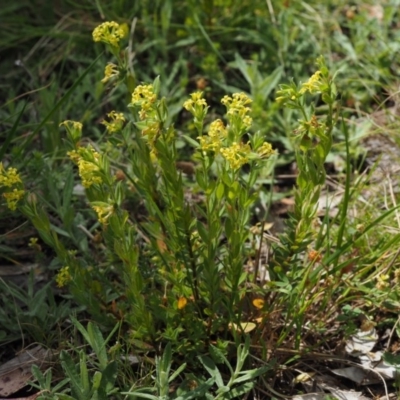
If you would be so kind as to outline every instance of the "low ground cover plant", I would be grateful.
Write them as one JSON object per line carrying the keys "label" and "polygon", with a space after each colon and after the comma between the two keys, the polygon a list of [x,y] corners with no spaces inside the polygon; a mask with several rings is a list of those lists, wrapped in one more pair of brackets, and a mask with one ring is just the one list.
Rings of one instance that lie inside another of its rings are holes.
{"label": "low ground cover plant", "polygon": [[[398,272],[393,249],[399,242],[399,235],[370,234],[396,213],[396,206],[366,220],[348,217],[350,206],[357,203],[362,183],[352,185],[349,134],[340,103],[340,78],[329,69],[323,56],[317,58],[313,74],[303,82],[283,83],[276,92],[275,104],[295,116],[297,127],[288,134],[297,164],[293,209],[283,231],[273,243],[266,242],[266,219],[255,220],[255,206],[268,189],[272,195],[273,171],[281,156],[264,132],[253,123],[252,97],[242,91],[224,95],[215,110],[202,90],[195,91],[180,105],[186,122],[184,131],[173,124],[178,105],[161,94],[163,75],[150,82],[138,82],[130,64],[127,26],[111,21],[100,24],[93,32],[93,40],[104,45],[108,58],[101,82],[111,90],[125,92],[125,108],[110,109],[98,128],[101,140],[95,141],[85,133],[86,125],[78,120],[65,120],[60,125],[66,149],[62,162],[57,164],[63,179],[59,194],[49,181],[48,189],[55,204],[48,202],[47,193],[33,190],[24,178],[24,170],[0,163],[0,186],[4,202],[11,211],[17,211],[33,225],[42,244],[53,251],[51,268],[61,297],[74,302],[76,315],[84,315],[92,321],[86,325],[73,317],[72,325],[93,353],[60,343],[60,361],[65,379],[57,386],[51,384],[51,371],[44,374],[36,367],[33,371],[43,398],[80,399],[140,397],[150,399],[232,398],[242,396],[254,389],[259,379],[272,380],[286,365],[292,365],[303,353],[327,350],[358,329],[357,317],[349,311],[357,303],[365,320],[384,304],[389,315],[398,306]],[[341,137],[348,153],[343,177],[344,195],[336,213],[318,214],[321,195],[326,183],[326,163],[336,137]],[[45,318],[37,307],[29,312],[25,330],[31,324],[38,326]],[[49,302],[60,311],[46,329],[65,319],[65,301],[60,299],[61,306],[50,298]],[[133,354],[140,364],[138,373],[127,361]],[[21,296],[17,288],[10,286],[14,296]],[[38,239],[32,239],[31,246],[38,249]],[[39,302],[47,304],[42,294]]]}

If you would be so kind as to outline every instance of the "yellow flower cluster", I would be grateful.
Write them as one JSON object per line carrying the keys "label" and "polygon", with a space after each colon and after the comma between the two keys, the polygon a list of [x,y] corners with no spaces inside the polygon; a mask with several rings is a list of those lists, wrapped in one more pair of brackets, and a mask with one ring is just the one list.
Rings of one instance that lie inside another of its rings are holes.
{"label": "yellow flower cluster", "polygon": [[186,100],[183,105],[184,108],[188,111],[195,115],[200,111],[202,112],[207,106],[206,100],[202,98],[203,92],[199,91],[191,94],[191,99]]}
{"label": "yellow flower cluster", "polygon": [[102,184],[102,179],[100,175],[100,166],[101,157],[99,153],[97,152],[89,145],[87,148],[80,147],[76,150],[71,151],[67,153],[70,158],[73,162],[77,164],[80,176],[82,180],[82,185],[86,188],[88,188],[94,184]]}
{"label": "yellow flower cluster", "polygon": [[261,146],[257,151],[258,155],[262,158],[267,158],[276,153],[276,152],[277,151],[273,150],[272,145],[268,142],[264,142]]}
{"label": "yellow flower cluster", "polygon": [[388,281],[389,281],[390,276],[386,274],[382,274],[377,277],[377,279],[376,288],[379,290],[383,290],[389,287],[390,285]]}
{"label": "yellow flower cluster", "polygon": [[42,249],[39,243],[38,242],[38,238],[36,237],[31,237],[29,241],[29,242],[28,246],[35,250],[35,251],[40,252]]}
{"label": "yellow flower cluster", "polygon": [[218,153],[222,145],[223,141],[227,136],[228,132],[222,120],[218,119],[210,124],[209,131],[207,137],[206,135],[198,137],[199,143],[200,141],[200,146],[203,151],[213,151],[216,153]]}
{"label": "yellow flower cluster", "polygon": [[97,203],[91,207],[93,208],[93,209],[97,214],[99,222],[104,225],[107,224],[107,221],[109,217],[113,214],[114,210],[114,206],[110,204],[106,203],[95,202]]}
{"label": "yellow flower cluster", "polygon": [[[6,171],[1,161],[0,164],[0,188],[4,187],[12,189],[3,193],[3,197],[6,199],[7,205],[10,210],[15,210],[18,202],[20,200],[24,197],[25,191],[19,188],[22,186],[22,181],[16,169],[10,167]],[[17,187],[12,188],[16,185]]]}
{"label": "yellow flower cluster", "polygon": [[73,129],[75,130],[82,131],[83,126],[82,123],[78,122],[79,121],[66,120],[62,122],[61,121],[60,126],[65,126],[67,130],[68,129]]}
{"label": "yellow flower cluster", "polygon": [[139,117],[142,120],[146,119],[148,113],[152,108],[157,99],[157,95],[154,93],[154,89],[152,84],[146,85],[138,85],[132,94],[131,106],[140,106]]}
{"label": "yellow flower cluster", "polygon": [[92,34],[94,42],[103,42],[112,46],[118,47],[120,40],[125,36],[125,32],[122,26],[120,26],[116,21],[111,21],[109,22],[105,22],[95,28]]}
{"label": "yellow flower cluster", "polygon": [[106,131],[110,134],[120,131],[122,129],[123,125],[126,120],[123,114],[124,113],[118,113],[116,111],[112,111],[106,115],[112,120],[109,122],[105,120],[102,121],[102,124],[106,126]]}
{"label": "yellow flower cluster", "polygon": [[249,157],[248,157],[251,152],[251,148],[250,148],[249,144],[238,143],[234,142],[231,146],[225,148],[221,148],[220,151],[221,154],[226,160],[229,164],[231,168],[235,171],[240,168],[249,161]]}
{"label": "yellow flower cluster", "polygon": [[58,287],[60,287],[60,288],[64,286],[72,280],[72,278],[69,271],[69,267],[67,266],[63,266],[59,271],[56,277],[56,282]]}
{"label": "yellow flower cluster", "polygon": [[232,97],[225,95],[221,101],[222,104],[226,106],[227,110],[227,114],[228,118],[233,117],[239,118],[242,122],[243,127],[247,129],[252,125],[252,118],[248,115],[251,110],[248,106],[253,101],[244,93],[233,93]]}
{"label": "yellow flower cluster", "polygon": [[326,128],[326,127],[325,123],[319,122],[316,116],[314,114],[309,121],[307,120],[299,120],[299,127],[296,132],[298,134],[305,134],[305,133],[318,136],[318,133],[322,131],[323,132]]}
{"label": "yellow flower cluster", "polygon": [[321,79],[321,71],[316,71],[309,79],[307,82],[303,83],[299,93],[302,94],[306,93],[307,91],[311,94],[317,93],[321,91],[321,86],[323,83]]}
{"label": "yellow flower cluster", "polygon": [[16,184],[18,183],[22,183],[21,179],[16,169],[11,167],[6,170],[4,168],[2,163],[0,161],[0,187],[2,186],[7,187],[11,187]]}
{"label": "yellow flower cluster", "polygon": [[111,79],[115,77],[118,77],[119,73],[118,67],[116,64],[112,63],[108,63],[105,68],[104,73],[104,77],[101,81],[102,83],[106,83],[107,82]]}
{"label": "yellow flower cluster", "polygon": [[277,97],[275,98],[276,102],[282,105],[286,104],[288,102],[295,102],[299,97],[300,99],[301,95],[297,89],[296,85],[292,84],[290,85],[280,85],[280,89],[276,92]]}
{"label": "yellow flower cluster", "polygon": [[82,134],[82,130],[83,126],[82,123],[75,121],[70,120],[66,120],[62,122],[59,126],[64,126],[71,138],[74,142],[78,141],[81,138]]}
{"label": "yellow flower cluster", "polygon": [[18,201],[22,199],[24,196],[25,191],[14,188],[11,192],[9,192],[3,193],[3,197],[6,199],[8,208],[11,210],[16,210],[16,208]]}
{"label": "yellow flower cluster", "polygon": [[[266,158],[275,153],[270,143],[266,142],[259,147],[257,152],[253,152],[249,143],[242,143],[242,137],[245,129],[248,129],[252,125],[252,120],[249,114],[251,110],[248,106],[252,101],[245,93],[236,93],[231,96],[225,96],[220,102],[227,107],[227,117],[229,121],[228,128],[221,119],[217,119],[210,124],[209,130],[207,135],[198,136],[200,150],[205,152],[210,151],[221,155],[224,160],[229,164],[229,168],[235,171],[239,169],[251,159],[255,159]],[[202,92],[191,93],[191,98],[184,103],[184,107],[196,117],[207,108],[207,104],[202,97]],[[203,112],[203,120],[205,114]]]}

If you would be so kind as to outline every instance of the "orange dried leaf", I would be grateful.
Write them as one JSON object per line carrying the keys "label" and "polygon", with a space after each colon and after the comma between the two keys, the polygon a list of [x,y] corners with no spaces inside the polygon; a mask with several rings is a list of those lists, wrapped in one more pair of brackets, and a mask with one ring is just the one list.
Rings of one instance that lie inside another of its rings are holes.
{"label": "orange dried leaf", "polygon": [[258,299],[254,299],[252,303],[253,303],[254,307],[258,308],[256,309],[261,309],[263,308],[265,303],[263,299],[257,298]]}
{"label": "orange dried leaf", "polygon": [[180,297],[178,300],[178,309],[180,310],[184,308],[187,304],[187,299],[184,297]]}
{"label": "orange dried leaf", "polygon": [[162,239],[158,238],[156,242],[157,242],[157,246],[160,252],[161,253],[165,253],[166,249],[167,251],[167,246],[165,242]]}

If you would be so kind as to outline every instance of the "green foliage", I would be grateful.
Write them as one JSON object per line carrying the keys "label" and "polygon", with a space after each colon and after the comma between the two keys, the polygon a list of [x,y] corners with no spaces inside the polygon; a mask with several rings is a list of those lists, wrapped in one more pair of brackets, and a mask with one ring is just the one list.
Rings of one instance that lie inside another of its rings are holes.
{"label": "green foliage", "polygon": [[71,311],[71,303],[68,301],[62,301],[59,305],[55,299],[54,294],[51,288],[51,281],[40,288],[35,287],[38,285],[35,281],[35,276],[32,272],[29,277],[28,286],[27,290],[10,282],[5,282],[2,278],[0,281],[0,332],[5,333],[0,338],[0,342],[10,342],[22,337],[28,336],[40,343],[46,343],[54,338],[53,331],[56,325],[64,320]]}
{"label": "green foliage", "polygon": [[[69,400],[73,399],[84,400],[106,399],[119,391],[115,387],[117,375],[117,364],[115,360],[110,360],[106,350],[106,346],[108,342],[118,328],[118,325],[112,330],[108,338],[104,339],[99,329],[96,325],[89,323],[86,330],[77,320],[73,319],[73,323],[77,328],[89,346],[93,349],[97,361],[93,361],[94,371],[88,369],[88,365],[91,361],[86,354],[84,350],[76,351],[80,361],[77,365],[68,351],[62,350],[60,356],[61,365],[64,371],[66,378],[55,386],[51,388],[51,369],[44,376],[36,366],[32,367],[32,372],[35,378],[38,382],[36,386],[44,393],[38,398],[45,399],[58,399]],[[65,393],[70,390],[71,395]],[[63,388],[63,392],[57,392]],[[69,388],[64,388],[67,384]]]}
{"label": "green foliage", "polygon": [[[235,368],[233,368],[227,359],[217,347],[211,346],[210,351],[212,358],[205,356],[200,356],[199,359],[203,367],[210,376],[207,380],[203,377],[199,375],[192,380],[193,389],[188,391],[185,381],[172,395],[170,385],[179,375],[186,368],[186,364],[182,364],[170,377],[170,371],[172,360],[171,348],[168,344],[162,357],[156,359],[156,370],[155,387],[151,388],[143,387],[136,390],[127,392],[122,394],[134,397],[152,400],[164,400],[173,399],[178,400],[201,399],[213,400],[228,399],[232,399],[246,394],[254,387],[255,379],[271,369],[273,365],[268,365],[250,370],[243,370],[246,361],[249,355],[250,343],[248,336],[245,343],[239,346],[237,350],[237,359]],[[222,375],[217,365],[223,363],[229,369],[229,381],[225,383]],[[148,393],[149,391],[157,393],[155,395]]]}

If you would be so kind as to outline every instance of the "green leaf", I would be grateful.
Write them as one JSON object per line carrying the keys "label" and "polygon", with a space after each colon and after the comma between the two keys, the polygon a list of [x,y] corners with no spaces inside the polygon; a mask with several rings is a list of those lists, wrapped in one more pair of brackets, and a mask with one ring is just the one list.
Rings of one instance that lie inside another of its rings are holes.
{"label": "green leaf", "polygon": [[209,243],[209,233],[202,222],[199,219],[197,222],[197,229],[199,234],[201,238],[204,243]]}
{"label": "green leaf", "polygon": [[225,185],[221,182],[220,181],[216,189],[216,196],[218,201],[219,201],[224,197],[225,189]]}
{"label": "green leaf", "polygon": [[160,400],[159,396],[157,396],[147,393],[143,393],[139,391],[135,391],[133,392],[126,392],[120,393],[123,395],[132,396],[146,399],[151,400]]}
{"label": "green leaf", "polygon": [[231,389],[231,391],[223,395],[223,399],[227,399],[227,400],[242,396],[243,396],[249,392],[254,386],[254,382],[248,382],[238,387]]}
{"label": "green leaf", "polygon": [[177,370],[172,374],[168,381],[170,383],[177,377],[178,377],[181,372],[185,369],[187,364],[185,363],[183,363],[183,364],[179,366]]}
{"label": "green leaf", "polygon": [[271,369],[271,365],[267,365],[256,369],[241,372],[239,377],[235,379],[233,383],[238,384],[236,383],[244,382],[248,380],[253,380],[259,376],[265,373]]}
{"label": "green leaf", "polygon": [[93,349],[99,361],[100,366],[100,370],[103,371],[106,367],[108,363],[108,359],[107,352],[105,346],[106,344],[98,326],[93,324],[93,323],[89,321],[87,330],[90,338],[90,342],[89,343]]}
{"label": "green leaf", "polygon": [[82,387],[84,393],[89,393],[90,391],[90,385],[88,373],[86,356],[84,352],[85,351],[80,351],[79,355],[80,357],[80,373],[81,389]]}
{"label": "green leaf", "polygon": [[199,142],[198,142],[189,136],[187,135],[182,135],[181,137],[185,139],[188,144],[192,146],[192,147],[196,149],[197,148],[199,147]]}
{"label": "green leaf", "polygon": [[282,75],[283,69],[280,65],[269,75],[263,79],[261,83],[255,88],[257,93],[260,93],[261,97],[261,98],[264,102],[270,94],[277,86]]}
{"label": "green leaf", "polygon": [[91,345],[91,339],[88,333],[81,323],[75,318],[76,317],[71,316],[71,320],[73,324],[80,332],[83,336],[86,342],[90,345]]}
{"label": "green leaf", "polygon": [[209,351],[212,358],[216,364],[220,364],[223,363],[227,365],[228,366],[230,365],[227,359],[219,348],[215,347],[217,346],[210,345]]}
{"label": "green leaf", "polygon": [[71,390],[76,400],[87,400],[86,392],[84,394],[81,387],[81,383],[79,373],[78,373],[71,357],[67,352],[63,350],[60,355],[61,364],[71,383]]}
{"label": "green leaf", "polygon": [[101,386],[107,394],[109,393],[114,389],[118,371],[118,365],[115,361],[111,361],[103,371],[103,377],[102,379]]}
{"label": "green leaf", "polygon": [[62,216],[63,220],[65,220],[68,213],[71,209],[71,201],[73,190],[74,179],[74,175],[72,169],[73,168],[69,168],[65,180],[62,197]]}
{"label": "green leaf", "polygon": [[392,353],[385,352],[383,355],[383,360],[388,364],[395,367],[397,370],[400,369],[400,355],[390,354]]}
{"label": "green leaf", "polygon": [[154,79],[153,83],[153,87],[154,93],[158,94],[160,91],[160,76],[158,76]]}
{"label": "green leaf", "polygon": [[96,371],[94,375],[93,376],[92,381],[93,381],[92,385],[92,389],[96,391],[99,389],[102,379],[103,374],[99,371]]}
{"label": "green leaf", "polygon": [[221,375],[216,365],[212,359],[206,356],[199,356],[198,358],[211,377],[215,379],[215,382],[219,388],[225,386]]}
{"label": "green leaf", "polygon": [[57,399],[64,400],[76,400],[76,398],[75,398],[63,393],[58,393],[57,395]]}
{"label": "green leaf", "polygon": [[205,382],[200,385],[200,386],[193,390],[189,391],[182,395],[178,396],[175,400],[186,400],[197,399],[201,399],[202,397],[207,395],[207,391],[213,386],[215,382],[215,378],[210,378]]}

